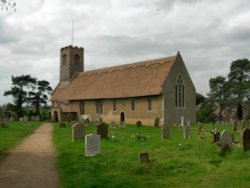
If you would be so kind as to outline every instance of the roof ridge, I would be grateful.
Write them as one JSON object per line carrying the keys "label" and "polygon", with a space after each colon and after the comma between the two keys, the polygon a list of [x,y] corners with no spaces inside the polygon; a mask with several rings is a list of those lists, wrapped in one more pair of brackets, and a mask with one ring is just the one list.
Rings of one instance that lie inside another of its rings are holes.
{"label": "roof ridge", "polygon": [[[172,59],[177,57],[177,55],[172,55],[174,56],[171,56],[160,58],[149,60],[144,61],[140,61],[133,63],[119,65],[108,67],[96,69],[83,72],[81,72],[80,71],[79,76],[91,74],[101,74],[103,73],[117,71],[126,69],[131,68],[135,68],[143,66],[150,66],[152,65],[166,63],[166,61],[172,61],[174,60]],[[166,60],[163,62],[161,61]]]}

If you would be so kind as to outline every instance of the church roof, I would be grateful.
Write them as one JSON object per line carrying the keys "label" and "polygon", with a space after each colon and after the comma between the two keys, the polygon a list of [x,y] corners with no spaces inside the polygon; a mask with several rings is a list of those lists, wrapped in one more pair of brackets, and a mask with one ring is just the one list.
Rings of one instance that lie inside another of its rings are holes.
{"label": "church roof", "polygon": [[165,80],[166,80],[171,69],[176,60],[177,55],[163,58],[135,63],[131,64],[123,65],[100,69],[78,73],[74,79],[70,83],[66,84],[59,84],[54,91],[52,95],[52,101],[57,100],[80,100],[103,99],[126,98],[133,97],[150,96],[155,95],[159,95],[164,91],[162,91]]}

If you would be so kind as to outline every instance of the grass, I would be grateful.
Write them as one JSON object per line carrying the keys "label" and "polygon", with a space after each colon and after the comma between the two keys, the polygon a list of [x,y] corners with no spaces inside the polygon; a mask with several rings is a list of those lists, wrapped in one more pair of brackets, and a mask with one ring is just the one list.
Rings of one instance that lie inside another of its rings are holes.
{"label": "grass", "polygon": [[[183,139],[181,128],[170,127],[170,139],[165,140],[161,139],[161,128],[151,127],[137,127],[131,124],[124,129],[117,128],[115,129],[109,129],[110,139],[101,141],[101,153],[93,157],[84,157],[84,141],[71,142],[71,128],[69,125],[65,128],[58,128],[58,124],[54,124],[54,142],[56,146],[58,158],[57,165],[62,183],[66,188],[93,187],[155,187],[159,188],[164,187],[224,187],[246,187],[250,182],[249,172],[250,170],[250,152],[243,152],[243,149],[238,144],[234,145],[232,153],[221,153],[219,147],[207,140],[199,139],[198,126],[191,126],[191,139]],[[137,155],[141,152],[149,152],[150,163],[146,164],[139,163]],[[86,130],[87,134],[95,133],[95,129],[93,125],[89,125]],[[218,127],[220,132],[225,129],[230,131],[232,127],[222,126]],[[145,141],[139,141],[142,136]],[[236,139],[239,140],[239,135],[236,135]],[[212,126],[206,125],[211,130]],[[212,135],[208,134],[208,136],[212,139]]]}
{"label": "grass", "polygon": [[24,123],[25,122],[11,122],[8,128],[4,128],[0,127],[0,162],[4,160],[4,159],[8,154],[10,150],[26,137],[32,133],[33,133],[35,129],[39,127],[42,123],[40,122],[29,122],[29,124],[25,126]]}

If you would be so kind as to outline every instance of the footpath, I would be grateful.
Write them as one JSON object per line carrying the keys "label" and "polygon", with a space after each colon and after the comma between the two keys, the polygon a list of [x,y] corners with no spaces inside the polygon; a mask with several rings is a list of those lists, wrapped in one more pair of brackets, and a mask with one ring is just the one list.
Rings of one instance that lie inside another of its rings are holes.
{"label": "footpath", "polygon": [[56,158],[55,149],[52,140],[52,130],[53,128],[51,123],[46,123],[40,127],[31,135],[27,138],[18,146],[14,149],[0,165],[0,187],[3,188],[57,188],[61,187],[58,182],[58,176],[57,172],[55,168],[55,162]]}

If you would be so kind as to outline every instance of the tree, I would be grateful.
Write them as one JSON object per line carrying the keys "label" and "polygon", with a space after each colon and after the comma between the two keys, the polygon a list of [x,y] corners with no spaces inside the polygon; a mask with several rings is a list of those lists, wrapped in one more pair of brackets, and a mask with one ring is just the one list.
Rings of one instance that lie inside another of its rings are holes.
{"label": "tree", "polygon": [[207,99],[206,99],[204,103],[199,109],[197,112],[197,120],[198,122],[207,123],[215,123],[216,117],[215,113],[214,112],[216,108],[214,104],[211,100]]}
{"label": "tree", "polygon": [[14,99],[14,101],[15,111],[19,118],[23,116],[23,104],[28,101],[28,95],[27,89],[31,89],[35,87],[36,81],[37,83],[36,78],[33,78],[29,75],[23,75],[19,76],[15,76],[17,77],[11,76],[13,88],[12,86],[10,90],[4,92],[4,96],[12,95]]}
{"label": "tree", "polygon": [[250,61],[247,59],[238,59],[240,60],[233,61],[231,64],[230,68],[230,72],[228,76],[231,96],[232,101],[235,105],[237,110],[237,116],[238,120],[242,120],[243,114],[243,106],[242,108],[243,102],[244,102],[248,100],[249,102],[250,84]]}
{"label": "tree", "polygon": [[38,81],[35,89],[34,90],[29,92],[29,100],[30,104],[34,106],[35,108],[35,113],[36,115],[40,115],[40,109],[42,105],[45,106],[47,105],[48,95],[49,94],[51,93],[52,89],[50,86],[48,81],[44,80],[40,81]]}
{"label": "tree", "polygon": [[205,102],[206,98],[202,95],[198,93],[196,93],[196,106],[198,107],[202,106]]}
{"label": "tree", "polygon": [[225,106],[226,106],[228,97],[227,95],[228,93],[228,89],[227,85],[226,78],[222,76],[217,76],[216,78],[212,78],[209,80],[210,92],[208,95],[209,95],[211,101],[218,105],[219,111],[219,122],[221,122],[223,117],[222,114],[223,111]]}

